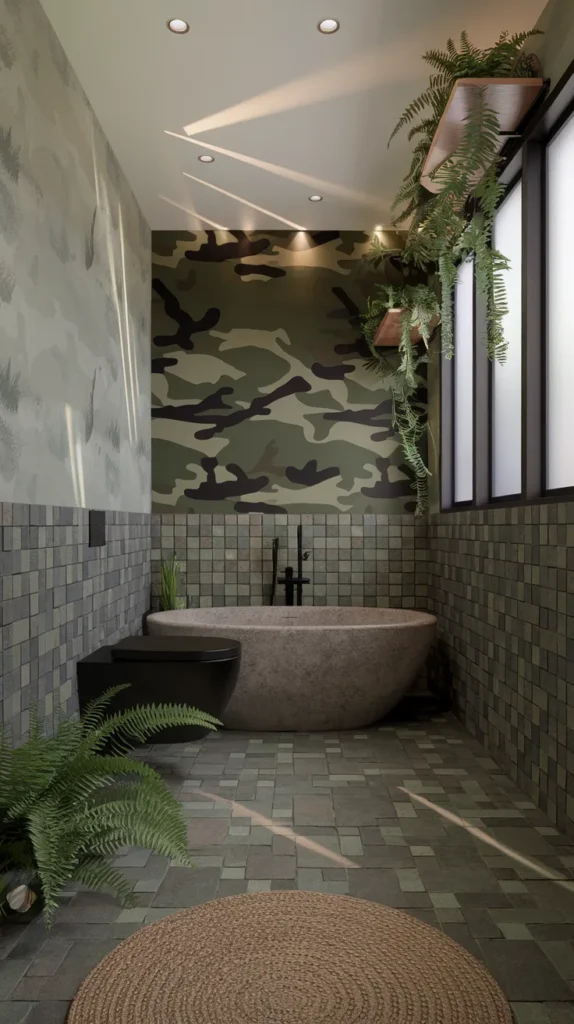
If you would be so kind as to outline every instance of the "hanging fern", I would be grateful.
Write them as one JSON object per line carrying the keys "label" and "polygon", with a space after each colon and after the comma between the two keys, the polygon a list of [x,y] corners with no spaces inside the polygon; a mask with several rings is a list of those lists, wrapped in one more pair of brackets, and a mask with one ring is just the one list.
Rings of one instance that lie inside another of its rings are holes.
{"label": "hanging fern", "polygon": [[60,716],[55,736],[45,736],[36,708],[31,711],[29,739],[15,749],[0,734],[0,896],[21,883],[39,891],[44,902],[44,915],[49,924],[57,907],[59,896],[66,884],[73,880],[97,889],[110,889],[126,906],[133,905],[133,891],[125,876],[110,863],[122,846],[133,845],[149,849],[189,866],[186,826],[178,803],[157,773],[143,762],[125,757],[134,745],[165,726],[197,725],[214,730],[218,720],[193,708],[171,705],[136,707],[110,716],[109,707],[114,696],[125,687],[114,687],[89,706],[81,722]]}
{"label": "hanging fern", "polygon": [[[363,329],[371,354],[366,363],[367,368],[379,374],[392,396],[392,423],[400,438],[406,464],[413,473],[417,500],[415,515],[423,515],[428,507],[428,469],[420,452],[420,444],[426,429],[426,409],[418,396],[426,381],[419,371],[427,361],[427,349],[439,312],[439,304],[435,293],[428,285],[420,284],[415,285],[405,284],[401,286],[377,285],[375,297],[369,300],[366,313],[363,318]],[[374,340],[377,329],[388,310],[402,308],[400,345],[396,351],[375,347]],[[411,333],[414,327],[420,333],[422,341],[415,346],[411,340]],[[375,245],[370,258],[381,256],[381,245]]]}
{"label": "hanging fern", "polygon": [[389,138],[389,144],[398,132],[408,127],[409,140],[417,140],[412,152],[411,164],[393,203],[397,224],[409,222],[404,254],[404,261],[421,269],[438,269],[442,290],[442,339],[444,353],[451,356],[453,348],[452,296],[458,262],[470,257],[474,259],[478,291],[485,297],[488,347],[490,357],[504,360],[505,350],[503,319],[507,311],[503,271],[509,266],[506,257],[491,247],[492,230],[497,207],[504,191],[497,178],[500,127],[497,115],[487,105],[484,90],[480,90],[466,120],[458,148],[430,175],[438,187],[437,193],[428,191],[421,183],[421,173],[441,117],[457,80],[467,78],[530,77],[540,75],[539,63],[535,55],[523,52],[524,43],[539,32],[532,30],[511,35],[503,32],[493,47],[483,50],[473,45],[464,31],[461,35],[459,49],[450,38],[445,51],[429,50],[423,58],[433,70],[427,89],[406,107]]}

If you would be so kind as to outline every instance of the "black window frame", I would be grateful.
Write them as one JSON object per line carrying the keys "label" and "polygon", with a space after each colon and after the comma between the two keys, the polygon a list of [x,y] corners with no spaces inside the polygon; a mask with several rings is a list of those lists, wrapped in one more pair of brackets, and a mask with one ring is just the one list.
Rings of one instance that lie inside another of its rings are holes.
{"label": "black window frame", "polygon": [[[500,507],[501,503],[515,503],[520,500],[524,484],[523,478],[521,482],[521,491],[502,495],[495,496],[493,492],[494,464],[493,452],[494,430],[493,412],[494,386],[494,362],[487,358],[488,370],[488,389],[487,406],[488,428],[488,496],[485,505],[496,507]],[[507,185],[498,205],[499,209],[516,186],[523,183],[523,168],[521,167]],[[522,460],[524,442],[523,389],[523,383],[521,389],[521,464]],[[521,374],[524,354],[524,338],[523,325],[521,322]],[[524,204],[523,199],[521,204],[522,214],[521,233],[524,228]],[[524,304],[524,294],[522,293],[521,301],[522,309]],[[526,280],[522,272],[522,283]],[[524,250],[522,245],[522,257],[524,257]],[[521,468],[521,478],[523,469]]]}
{"label": "black window frame", "polygon": [[574,500],[574,485],[557,489],[547,489],[547,409],[546,405],[548,334],[546,295],[547,263],[547,146],[574,113],[574,59],[553,90],[542,95],[519,135],[506,143],[502,151],[500,180],[506,187],[502,202],[518,182],[522,181],[522,350],[521,439],[522,485],[520,494],[494,497],[492,493],[492,422],[493,370],[484,345],[485,319],[481,308],[482,300],[474,286],[473,391],[474,411],[473,434],[473,470],[474,492],[472,501],[454,503],[454,358],[449,360],[441,355],[440,365],[441,411],[440,434],[440,510],[446,512],[467,509],[491,509],[555,502],[564,498]]}
{"label": "black window frame", "polygon": [[[472,290],[472,320],[473,326],[472,349],[472,454],[473,467],[472,480],[472,498],[461,501],[455,501],[456,485],[456,433],[454,428],[456,403],[456,350],[450,360],[443,360],[450,364],[452,378],[451,383],[452,392],[451,435],[451,467],[452,479],[451,484],[452,508],[458,510],[473,507],[476,497],[475,463],[476,425],[475,419],[476,401],[476,327],[477,319],[476,315],[477,301],[476,278],[473,271]],[[453,306],[456,306],[456,283],[453,292]]]}

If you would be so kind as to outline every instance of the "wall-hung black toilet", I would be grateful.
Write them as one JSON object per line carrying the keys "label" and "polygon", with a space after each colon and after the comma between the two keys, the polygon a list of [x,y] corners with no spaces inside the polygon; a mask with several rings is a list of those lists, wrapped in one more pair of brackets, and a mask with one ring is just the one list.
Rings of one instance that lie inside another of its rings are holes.
{"label": "wall-hung black toilet", "polygon": [[[113,686],[129,683],[129,687],[115,696],[109,709],[113,712],[136,706],[161,703],[182,704],[199,709],[221,719],[235,687],[239,672],[241,645],[238,641],[220,637],[182,636],[138,636],[125,639],[113,646],[102,647],[77,663],[77,675],[80,715],[91,701]],[[149,743],[188,742],[205,736],[208,730],[193,726],[179,726],[162,730],[148,739]]]}

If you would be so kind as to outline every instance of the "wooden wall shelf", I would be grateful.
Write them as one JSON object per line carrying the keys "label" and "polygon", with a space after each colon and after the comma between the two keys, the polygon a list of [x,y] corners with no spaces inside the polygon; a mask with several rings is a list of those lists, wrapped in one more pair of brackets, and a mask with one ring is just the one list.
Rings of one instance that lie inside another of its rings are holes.
{"label": "wooden wall shelf", "polygon": [[515,131],[536,100],[545,84],[545,80],[541,78],[462,78],[455,83],[430,147],[421,176],[421,183],[429,192],[438,193],[442,188],[429,176],[455,152],[460,142],[465,125],[465,120],[477,101],[480,89],[484,89],[487,106],[497,114],[500,126],[500,150],[504,144],[507,136]]}
{"label": "wooden wall shelf", "polygon": [[[382,320],[375,334],[373,341],[374,346],[379,347],[398,347],[401,340],[401,322],[403,310],[402,308],[388,310]],[[411,332],[411,342],[415,344],[421,341],[422,337],[418,329],[414,327]],[[437,316],[432,318],[430,325],[432,331],[436,327],[439,321],[439,317]]]}

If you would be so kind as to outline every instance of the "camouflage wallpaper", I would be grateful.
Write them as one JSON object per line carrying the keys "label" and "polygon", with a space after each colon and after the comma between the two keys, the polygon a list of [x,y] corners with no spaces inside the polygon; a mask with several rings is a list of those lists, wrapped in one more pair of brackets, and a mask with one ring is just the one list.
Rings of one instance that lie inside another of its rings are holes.
{"label": "camouflage wallpaper", "polygon": [[0,501],[145,512],[150,509],[150,233],[130,189],[46,15],[37,0],[0,0]]}
{"label": "camouflage wallpaper", "polygon": [[414,510],[413,491],[397,437],[391,426],[391,400],[377,376],[363,367],[367,348],[361,336],[360,317],[373,284],[373,271],[363,258],[371,241],[365,232],[213,231],[198,233],[183,232],[153,232],[152,307],[152,453],[153,505],[155,512],[400,513]]}

